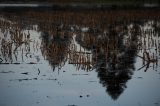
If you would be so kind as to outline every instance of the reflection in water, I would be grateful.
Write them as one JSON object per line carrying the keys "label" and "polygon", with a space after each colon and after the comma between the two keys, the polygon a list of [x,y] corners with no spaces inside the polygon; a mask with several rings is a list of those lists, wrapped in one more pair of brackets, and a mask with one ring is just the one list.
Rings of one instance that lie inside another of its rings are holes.
{"label": "reflection in water", "polygon": [[[77,70],[82,70],[91,71],[95,69],[98,75],[101,84],[106,88],[106,92],[115,100],[122,94],[124,90],[127,86],[126,84],[129,79],[131,79],[133,73],[135,69],[134,67],[135,59],[137,58],[141,58],[143,62],[142,66],[137,70],[142,70],[147,71],[152,62],[155,71],[158,66],[158,58],[160,55],[160,42],[159,38],[160,28],[160,23],[156,20],[135,20],[127,21],[123,20],[123,22],[115,21],[112,20],[110,25],[93,27],[85,25],[85,27],[79,23],[76,25],[72,22],[64,21],[69,24],[46,23],[42,21],[33,22],[32,20],[21,19],[17,17],[17,21],[7,18],[1,17],[0,22],[0,34],[1,32],[0,40],[1,44],[0,47],[1,51],[0,58],[0,64],[20,64],[24,63],[31,64],[36,64],[40,63],[39,55],[35,55],[35,52],[40,50],[45,60],[47,60],[53,69],[53,72],[57,66],[59,71],[65,64],[71,64],[75,66]],[[93,24],[97,22],[92,18]]]}
{"label": "reflection in water", "polygon": [[65,35],[63,32],[62,34],[57,31],[54,37],[52,34],[50,39],[50,35],[46,34],[48,33],[43,33],[42,36],[43,37],[42,40],[42,47],[41,51],[42,49],[42,54],[45,58],[45,59],[49,61],[50,65],[54,68],[53,69],[56,67],[59,67],[59,69],[64,66],[64,65],[67,60],[67,52],[70,41],[69,35],[68,37],[66,32]]}
{"label": "reflection in water", "polygon": [[[109,31],[109,37],[110,35],[108,42],[105,42],[109,45],[106,45],[107,51],[98,56],[98,61],[101,61],[101,63],[98,62],[97,64],[97,68],[98,76],[100,79],[100,83],[102,83],[102,85],[106,87],[106,92],[115,100],[116,100],[127,86],[126,85],[127,81],[130,79],[132,74],[133,74],[134,68],[134,64],[135,56],[137,52],[136,46],[137,38],[136,30],[137,31],[136,27],[138,27],[134,25],[133,28],[134,32],[129,35],[130,37],[129,41],[128,41],[124,43],[124,37],[126,37],[126,35],[124,35],[124,32],[118,32],[117,33],[116,28],[110,28]],[[120,26],[115,26],[118,27]]]}
{"label": "reflection in water", "polygon": [[[85,36],[81,35],[82,36],[78,38],[78,42],[88,49],[91,48],[93,52],[92,52],[94,56],[93,62],[94,67],[95,67],[99,77],[100,81],[105,88],[106,86],[106,91],[114,100],[118,98],[119,96],[123,91],[126,87],[126,82],[130,79],[132,74],[133,74],[134,68],[134,62],[137,51],[137,47],[136,43],[138,39],[137,36],[138,31],[137,33],[139,27],[137,25],[133,25],[132,30],[135,30],[129,35],[126,33],[124,28],[128,26],[118,25],[116,26],[110,26],[108,29],[107,34],[96,36],[94,36],[95,38],[92,37],[92,33],[91,32],[89,36]],[[88,44],[84,41],[87,39],[91,41],[88,41],[93,43]],[[127,41],[125,41],[123,40],[127,37],[128,37]],[[89,37],[91,38],[86,38]]]}

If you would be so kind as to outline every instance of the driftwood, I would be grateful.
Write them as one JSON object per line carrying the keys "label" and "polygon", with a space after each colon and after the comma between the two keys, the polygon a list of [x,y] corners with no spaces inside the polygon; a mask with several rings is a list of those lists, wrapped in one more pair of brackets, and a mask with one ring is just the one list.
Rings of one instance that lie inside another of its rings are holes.
{"label": "driftwood", "polygon": [[[144,70],[146,72],[148,69],[150,65],[150,63],[157,63],[158,61],[158,59],[151,59],[148,52],[144,52],[143,55],[143,57],[138,55],[136,55],[142,59],[147,62],[147,63],[143,65],[143,66],[138,69],[139,70],[140,70],[145,67],[147,68]],[[147,59],[146,60],[146,58],[147,58]]]}

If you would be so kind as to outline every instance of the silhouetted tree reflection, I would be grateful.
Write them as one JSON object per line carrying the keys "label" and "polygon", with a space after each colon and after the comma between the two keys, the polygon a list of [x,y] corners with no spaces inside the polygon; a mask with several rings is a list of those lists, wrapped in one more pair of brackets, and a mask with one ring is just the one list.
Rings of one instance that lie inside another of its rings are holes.
{"label": "silhouetted tree reflection", "polygon": [[[138,33],[140,27],[134,23],[132,29],[132,31],[130,35],[125,35],[128,34],[126,31],[127,30],[125,25],[120,24],[115,26],[111,25],[109,26],[107,31],[105,33],[101,32],[102,33],[95,33],[98,34],[94,36],[95,32],[90,33],[86,33],[86,36],[83,35],[77,36],[77,42],[78,42],[88,49],[92,49],[93,57],[93,64],[98,74],[99,80],[100,78],[100,82],[105,88],[106,86],[106,92],[115,100],[121,95],[126,87],[127,87],[126,84],[129,79],[131,79],[134,69],[134,64],[135,58],[137,51],[137,47]],[[126,36],[129,38],[126,42],[124,41]]]}
{"label": "silhouetted tree reflection", "polygon": [[[103,86],[106,87],[106,91],[114,100],[118,98],[119,96],[127,86],[126,85],[127,81],[130,79],[132,74],[133,74],[134,66],[134,59],[136,51],[137,50],[134,50],[128,49],[127,52],[124,53],[124,56],[118,57],[120,58],[119,62],[115,62],[116,54],[112,55],[113,56],[108,59],[110,60],[106,62],[104,59],[105,57],[105,55],[98,57],[98,60],[96,60],[101,62],[102,63],[97,63],[97,68],[98,76],[100,80],[100,84],[101,82]],[[110,52],[112,52],[111,50]]]}

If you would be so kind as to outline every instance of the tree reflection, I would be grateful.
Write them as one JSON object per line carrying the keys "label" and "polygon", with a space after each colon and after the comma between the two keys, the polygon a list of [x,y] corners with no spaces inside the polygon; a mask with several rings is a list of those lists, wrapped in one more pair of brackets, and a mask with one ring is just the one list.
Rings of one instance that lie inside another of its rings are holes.
{"label": "tree reflection", "polygon": [[[127,30],[125,25],[120,25],[112,26],[112,25],[108,27],[107,33],[102,34],[102,31],[101,33],[97,33],[97,35],[93,36],[94,34],[94,32],[87,33],[84,37],[82,33],[82,35],[77,37],[77,42],[78,42],[88,49],[92,49],[93,57],[93,64],[98,74],[98,78],[100,79],[100,83],[105,87],[106,87],[106,91],[115,101],[124,90],[127,86],[126,85],[127,82],[131,77],[133,73],[134,69],[134,64],[135,58],[137,51],[137,45],[136,43],[138,39],[137,34],[138,36],[138,32],[139,26],[135,24],[134,24],[132,28],[133,31],[132,31],[130,35],[125,35],[127,34],[126,31]],[[127,41],[125,41],[125,38],[128,37]],[[88,43],[91,42],[93,43]]]}
{"label": "tree reflection", "polygon": [[[41,42],[42,47],[41,45],[42,49],[41,47],[42,54],[45,58],[45,59],[49,61],[49,64],[53,67],[53,71],[55,67],[58,67],[60,70],[62,66],[63,67],[67,60],[68,52],[68,48],[70,43],[70,39],[67,32],[66,34],[65,32],[65,36],[61,31],[57,31],[56,33],[52,33],[54,34],[52,35],[47,34],[49,33],[43,32],[42,37],[42,44]],[[51,36],[53,37],[50,37]]]}

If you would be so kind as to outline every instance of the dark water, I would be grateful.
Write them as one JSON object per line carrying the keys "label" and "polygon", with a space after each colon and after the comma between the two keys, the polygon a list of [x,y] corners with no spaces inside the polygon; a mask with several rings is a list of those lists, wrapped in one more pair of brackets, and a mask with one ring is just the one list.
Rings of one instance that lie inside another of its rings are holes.
{"label": "dark water", "polygon": [[[100,18],[95,15],[92,19],[95,24],[91,25],[85,20],[78,22],[78,15],[69,19],[72,20],[65,19],[58,11],[56,18],[48,14],[39,13],[36,18],[30,14],[26,14],[27,18],[23,16],[9,13],[1,15],[0,22],[0,99],[0,106],[69,106],[128,106],[160,106],[160,96],[159,92],[160,86],[160,22],[159,18],[152,17],[148,18],[132,19],[127,20],[122,18],[121,20],[111,20],[104,25],[100,26],[96,22],[98,18],[100,23],[101,22]],[[100,17],[108,17],[108,14],[104,14]],[[68,13],[72,16],[75,13]],[[63,13],[64,16],[69,14]],[[49,21],[47,17],[51,17]],[[87,19],[87,13],[85,13]]]}

